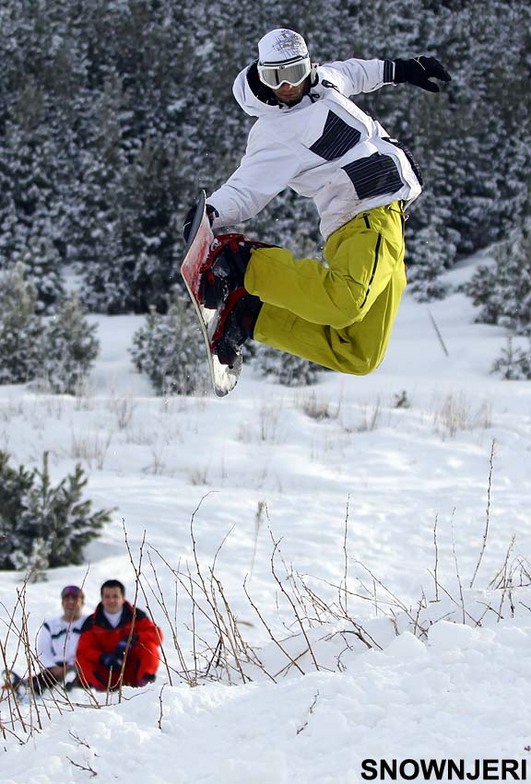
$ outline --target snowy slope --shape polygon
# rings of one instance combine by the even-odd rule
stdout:
[[[35,394],[23,387],[0,387],[0,447],[12,453],[14,463],[39,464],[44,450],[49,450],[52,472],[57,481],[80,460],[91,477],[87,493],[97,508],[116,507],[112,523],[89,549],[89,565],[57,570],[23,592],[32,639],[44,617],[58,613],[61,586],[84,582],[88,609],[97,604],[99,584],[110,576],[120,578],[141,607],[148,607],[165,632],[165,661],[155,685],[99,703],[74,691],[71,702],[49,700],[21,706],[23,719],[41,728],[29,735],[18,722],[10,726],[10,701],[0,702],[2,728],[1,784],[97,781],[139,784],[362,782],[363,760],[462,760],[471,767],[479,760],[529,760],[531,684],[531,384],[497,380],[488,371],[507,339],[503,330],[473,323],[474,308],[456,292],[440,303],[420,304],[406,296],[386,360],[378,371],[365,379],[326,374],[315,388],[287,389],[259,379],[247,370],[230,398],[157,399],[131,365],[126,352],[140,317],[98,318],[102,354],[92,377],[92,391],[80,400]],[[219,667],[202,678],[218,639],[214,626],[203,616],[192,617],[185,590],[198,569],[215,596],[260,660],[232,662],[231,686]],[[22,586],[19,574],[0,574],[0,637],[10,662],[17,654],[14,635],[6,630]],[[208,649],[193,673],[191,622]],[[449,274],[453,284],[467,275],[476,260]],[[402,768],[405,780],[416,767]]]

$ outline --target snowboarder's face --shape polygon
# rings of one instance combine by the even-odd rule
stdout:
[[[283,103],[289,106],[297,104],[305,94],[307,90],[308,85],[307,80],[300,84],[295,86],[288,83],[281,84],[281,86],[274,90],[275,95],[279,102]]]

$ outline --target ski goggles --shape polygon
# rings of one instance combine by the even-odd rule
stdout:
[[[309,57],[291,63],[270,65],[257,63],[260,80],[273,90],[277,89],[285,83],[289,84],[294,87],[300,85],[307,77],[311,71],[311,65]]]

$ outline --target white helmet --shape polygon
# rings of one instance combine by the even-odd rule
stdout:
[[[296,32],[285,28],[279,28],[269,32],[259,41],[258,48],[259,55],[258,64],[258,71],[261,81],[273,89],[277,89],[284,83],[288,83],[294,86],[301,84],[311,72],[311,64],[309,52],[304,38]]]

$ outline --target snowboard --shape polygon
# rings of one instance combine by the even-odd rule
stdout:
[[[200,302],[201,278],[211,265],[210,253],[215,240],[206,211],[206,193],[202,191],[191,227],[183,261],[181,265],[181,273],[195,310],[200,328],[204,339],[209,371],[214,392],[219,397],[225,396],[231,392],[237,384],[241,371],[242,359],[240,354],[231,366],[220,363],[214,347],[212,340],[220,320],[220,314],[217,309],[208,308]]]

